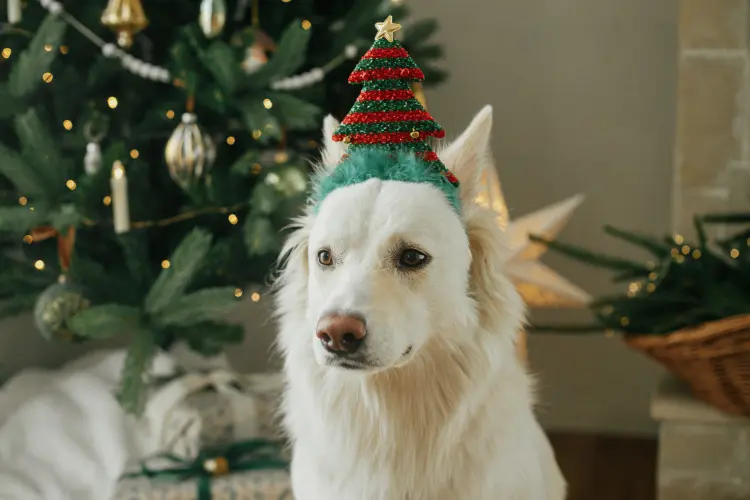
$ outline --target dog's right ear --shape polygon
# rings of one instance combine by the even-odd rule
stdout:
[[[342,156],[346,153],[347,147],[346,143],[333,141],[333,134],[341,123],[330,114],[323,120],[323,140],[322,161],[321,168],[326,172],[330,172],[339,162]]]

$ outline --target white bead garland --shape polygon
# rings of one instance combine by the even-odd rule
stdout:
[[[84,33],[84,27],[76,27],[75,23],[80,24],[73,19],[74,23],[65,19],[67,23],[71,24],[100,47],[103,55],[108,58],[119,58],[124,68],[133,74],[149,80],[168,83],[172,80],[171,75],[167,69],[143,61],[125,52],[112,43],[107,43],[93,33]],[[314,68],[306,72],[273,82],[269,86],[274,90],[296,90],[311,86],[323,80],[327,72],[338,65],[335,59],[323,68]],[[58,0],[39,0],[39,3],[53,15],[59,15],[63,13],[63,6]],[[355,44],[350,44],[345,47],[343,57],[353,59],[357,56],[358,50]],[[66,13],[67,17],[71,16]]]

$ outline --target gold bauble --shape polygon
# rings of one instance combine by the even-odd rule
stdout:
[[[140,0],[110,0],[101,17],[101,23],[116,33],[118,37],[117,42],[122,48],[129,48],[133,42],[133,36],[145,28],[149,23],[142,6]]]
[[[171,178],[183,189],[188,189],[195,186],[202,180],[207,179],[216,157],[216,147],[214,142],[211,138],[197,123],[197,116],[192,113],[184,113],[181,121],[167,142],[165,150],[165,158]]]

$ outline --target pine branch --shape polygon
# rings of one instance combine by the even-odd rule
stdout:
[[[147,387],[149,379],[149,373],[153,359],[156,353],[156,346],[153,332],[141,325],[135,331],[125,359],[120,387],[117,394],[117,398],[124,410],[129,413],[138,416],[142,415],[147,399]]]
[[[268,97],[273,103],[273,109],[276,113],[280,122],[290,130],[302,130],[314,128],[319,125],[319,117],[321,113],[321,109],[316,105],[287,93],[271,92]]]
[[[670,253],[672,247],[661,242],[656,238],[622,230],[607,225],[604,229],[606,233],[610,235],[646,249],[657,257],[661,258]]]
[[[530,240],[536,242],[541,243],[547,246],[552,250],[562,254],[570,258],[592,265],[612,270],[627,271],[648,271],[647,267],[640,263],[589,251],[578,247],[543,238],[537,235],[529,235]]]
[[[236,106],[239,110],[242,116],[244,124],[248,131],[260,131],[259,141],[266,143],[271,139],[281,138],[281,130],[278,120],[269,110],[265,108],[260,100],[236,102]]]
[[[227,44],[221,41],[217,41],[212,43],[206,51],[201,51],[198,53],[201,61],[204,65],[211,73],[218,84],[226,94],[233,94],[244,75],[240,70],[233,49]]]
[[[49,70],[58,53],[56,50],[48,51],[44,49],[45,45],[59,46],[65,33],[67,24],[58,16],[48,15],[37,31],[34,37],[26,50],[22,52],[18,60],[13,66],[9,79],[9,89],[11,94],[18,98],[26,97],[33,93],[42,82],[41,75]]]
[[[279,235],[268,218],[264,217],[254,217],[250,216],[246,220],[244,228],[245,242],[249,255],[254,256],[264,255],[278,251],[280,247],[280,240]]]
[[[30,167],[37,172],[38,176],[45,181],[45,192],[49,196],[66,191],[65,182],[68,173],[60,166],[61,154],[54,138],[50,135],[49,131],[42,121],[36,109],[31,108],[24,113],[15,117],[15,129],[22,146],[22,156]]]
[[[212,239],[211,233],[197,227],[189,235],[184,238],[172,255],[170,267],[162,270],[146,298],[145,309],[150,314],[157,313],[166,307],[173,301],[183,294],[192,281],[204,258],[210,250]]]
[[[237,300],[234,295],[234,288],[208,288],[176,299],[158,313],[154,319],[158,324],[165,326],[186,326],[204,322],[218,320],[237,306]]]
[[[433,34],[437,32],[439,25],[435,19],[423,19],[411,24],[404,29],[404,43],[411,45],[418,45],[426,42]]]
[[[82,310],[67,321],[68,327],[77,335],[86,339],[105,339],[125,331],[137,329],[141,314],[138,308],[116,304],[107,304]]]
[[[47,187],[45,179],[34,169],[27,164],[21,156],[1,143],[0,144],[0,173],[4,176],[13,184],[17,191],[30,198],[43,200],[46,199]]]
[[[186,340],[190,348],[204,355],[217,355],[228,344],[237,344],[243,341],[244,335],[244,331],[242,325],[222,323],[203,323],[180,328],[178,337]]]
[[[244,79],[240,85],[245,88],[264,88],[272,81],[292,75],[305,61],[306,50],[312,31],[303,29],[299,19],[295,19],[289,25],[284,32],[272,58],[250,78]]]
[[[0,232],[8,232],[16,234],[21,234],[26,232],[33,228],[41,225],[44,219],[40,211],[35,210],[31,211],[28,207],[18,206],[13,207],[0,207]]]

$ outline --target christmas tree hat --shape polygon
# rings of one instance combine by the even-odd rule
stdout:
[[[445,134],[442,128],[423,107],[410,88],[410,83],[424,81],[424,74],[393,35],[401,27],[389,16],[384,22],[375,24],[378,30],[374,43],[355,67],[348,80],[351,84],[363,84],[363,88],[356,102],[333,135],[333,140],[348,144],[347,152],[333,172],[318,183],[316,191],[316,200],[319,204],[330,192],[337,188],[351,185],[374,178],[408,182],[429,183],[441,190],[455,209],[459,211],[458,180],[443,164],[427,142],[431,137],[442,138]]]

